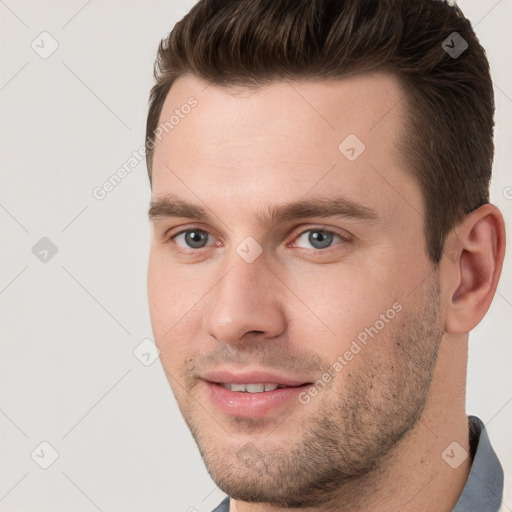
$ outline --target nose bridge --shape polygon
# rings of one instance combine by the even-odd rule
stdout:
[[[285,327],[284,313],[281,308],[276,281],[263,255],[260,255],[251,261],[234,251],[226,265],[227,271],[213,289],[210,298],[210,303],[203,320],[203,326],[208,335],[215,337],[217,340],[229,343],[235,343],[248,332],[259,331],[263,337],[273,337],[278,335]],[[247,249],[243,243],[239,247]]]

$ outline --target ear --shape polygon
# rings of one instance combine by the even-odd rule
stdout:
[[[448,288],[446,292],[446,322],[445,329],[448,333],[457,334],[465,334],[472,330],[484,317],[493,299],[502,269],[505,249],[505,229],[503,217],[498,208],[491,204],[485,204],[465,217],[464,221],[453,229],[447,237],[443,256],[444,261],[445,278]]]

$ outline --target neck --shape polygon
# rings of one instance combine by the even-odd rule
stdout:
[[[441,344],[436,368],[428,400],[421,416],[416,424],[388,453],[374,470],[359,478],[349,481],[338,489],[332,500],[312,508],[301,508],[300,512],[338,511],[365,512],[376,510],[383,512],[395,512],[400,509],[409,512],[422,512],[426,510],[435,510],[439,512],[451,512],[461,495],[471,468],[470,451],[468,422],[465,410],[466,364],[467,360],[467,336],[446,336]],[[268,504],[256,504],[231,500],[230,512],[269,512]],[[291,512],[292,509],[271,508],[273,512]]]

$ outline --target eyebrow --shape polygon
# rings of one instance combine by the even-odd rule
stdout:
[[[289,220],[313,217],[339,217],[350,218],[367,221],[376,221],[380,218],[375,210],[343,197],[330,195],[318,197],[282,204],[269,206],[266,210],[261,210],[256,213],[256,219],[261,225],[272,226]],[[172,194],[167,194],[151,201],[148,213],[150,221],[171,217],[182,217],[202,221],[211,218],[203,208],[187,202]]]

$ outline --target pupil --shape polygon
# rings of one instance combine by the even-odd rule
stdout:
[[[189,231],[186,235],[186,243],[190,246],[194,248],[198,248],[203,247],[202,242],[204,242],[206,233],[197,231]]]
[[[314,246],[318,248],[324,248],[329,246],[331,242],[332,235],[327,233],[323,231],[315,231],[310,233],[309,239],[310,243]],[[317,247],[319,243],[320,247]]]

